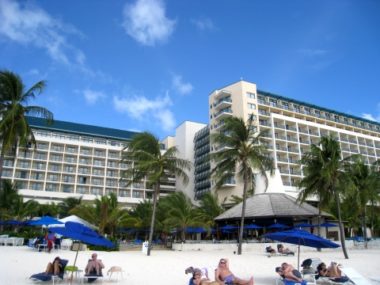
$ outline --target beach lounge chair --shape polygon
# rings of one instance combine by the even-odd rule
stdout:
[[[44,282],[49,281],[53,281],[53,285],[54,284],[56,280],[63,280],[65,269],[66,266],[68,262],[69,261],[65,259],[61,259],[61,263],[62,267],[59,275],[55,275],[46,273],[45,272],[34,274],[29,278],[33,280],[34,281]]]
[[[356,285],[368,285],[372,284],[369,280],[364,277],[357,271],[354,268],[350,267],[340,267],[341,271]]]

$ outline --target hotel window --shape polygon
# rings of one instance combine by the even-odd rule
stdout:
[[[59,191],[58,190],[58,185],[49,183],[47,183],[46,186],[46,191],[55,192]]]
[[[77,152],[77,148],[72,146],[67,146],[66,148],[67,152],[72,153],[76,153]]]
[[[91,149],[87,148],[81,148],[80,153],[86,155],[91,155]]]
[[[74,163],[76,162],[76,157],[72,156],[66,156],[65,158],[65,162]]]
[[[257,98],[256,97],[255,93],[247,92],[246,94],[248,98],[253,99]]]
[[[59,179],[59,175],[57,174],[48,174],[48,179],[46,180],[53,181],[58,181]]]
[[[270,105],[276,107],[277,107],[277,100],[275,99],[269,99]]]
[[[61,170],[61,166],[57,164],[50,164],[49,166],[49,170],[52,171],[60,171]]]
[[[63,150],[63,146],[54,144],[52,144],[51,149],[53,151],[62,152]]]
[[[282,102],[282,107],[285,109],[289,109],[289,105],[288,102]]]
[[[73,183],[74,181],[74,177],[72,176],[67,175],[63,175],[62,177],[62,181],[68,183]]]
[[[72,193],[74,191],[74,187],[70,185],[63,185],[62,187],[62,191],[66,193]]]
[[[48,159],[47,158],[47,154],[45,153],[37,153],[39,152],[35,153],[35,159],[44,160]]]
[[[102,185],[103,183],[103,179],[95,178],[92,179],[92,184],[97,185]]]
[[[91,194],[96,195],[101,195],[102,193],[102,188],[94,187],[92,188],[91,189]]]
[[[119,196],[124,197],[130,197],[130,190],[119,190]]]
[[[38,162],[36,163],[35,161],[34,165],[34,169],[44,170],[46,166],[46,164],[44,163]]]
[[[66,165],[64,167],[64,172],[66,172],[73,173],[75,170],[74,166]]]
[[[33,190],[42,190],[43,184],[34,182],[33,181],[30,185],[30,188]]]
[[[87,177],[81,176],[79,176],[78,179],[78,183],[81,184],[86,184],[87,182]]]
[[[28,178],[28,172],[26,171],[17,171],[16,173],[16,177],[19,178],[25,179]]]
[[[299,113],[300,113],[300,106],[298,105],[293,104],[294,110]]]
[[[102,176],[104,175],[104,170],[103,169],[93,168],[93,175]]]
[[[256,109],[256,105],[251,103],[248,103],[248,108],[250,109],[254,109],[255,110]]]

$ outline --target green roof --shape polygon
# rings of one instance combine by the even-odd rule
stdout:
[[[357,120],[380,126],[380,123],[355,116],[340,112],[330,109],[322,107],[300,101],[271,93],[265,91],[259,90],[257,90],[257,93],[261,95],[267,96],[286,101],[294,103],[323,111],[332,113],[337,115],[351,118]]]
[[[50,131],[69,133],[80,135],[84,135],[109,139],[122,140],[131,140],[134,135],[139,134],[136,132],[134,132],[116,129],[96,126],[76,123],[54,120],[52,124],[48,124],[46,120],[41,118],[28,116],[27,119],[31,127],[35,129],[40,129]]]

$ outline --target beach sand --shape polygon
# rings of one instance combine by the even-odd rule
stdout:
[[[107,278],[107,270],[112,266],[121,266],[125,272],[124,279],[119,280],[117,284],[134,285],[150,284],[161,285],[187,285],[191,274],[186,275],[184,271],[189,266],[208,268],[213,280],[213,272],[220,258],[224,257],[230,259],[230,269],[236,275],[243,278],[254,276],[255,284],[260,285],[275,284],[277,275],[273,270],[283,262],[288,262],[296,266],[298,256],[277,256],[268,258],[263,251],[258,252],[257,250],[246,251],[241,255],[235,255],[231,249],[224,250],[204,251],[187,251],[153,250],[149,257],[138,251],[106,252],[98,252],[98,256],[102,259],[105,266],[104,274]],[[27,247],[21,247],[1,246],[0,251],[0,285],[27,284],[35,284],[29,278],[32,274],[44,271],[47,263],[53,260],[56,255],[69,260],[69,264],[74,264],[75,252],[67,250],[56,250],[51,253],[39,252]],[[370,280],[372,284],[380,285],[380,249],[357,249],[349,250],[349,260],[344,259],[341,249],[318,252],[314,249],[307,250],[301,250],[301,261],[307,258],[318,257],[325,262],[335,261],[346,267],[352,267]],[[78,257],[77,264],[80,269],[84,269],[87,261],[90,257],[92,251],[80,251]],[[116,282],[105,278],[103,284],[115,284]]]

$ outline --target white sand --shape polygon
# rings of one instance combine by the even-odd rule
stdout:
[[[166,251],[152,250],[150,258],[139,251],[107,252],[98,252],[106,267],[105,274],[111,266],[118,265],[125,270],[124,279],[119,281],[118,284],[139,285],[145,284],[166,285],[186,285],[191,275],[185,275],[184,270],[189,266],[206,267],[212,272],[221,256],[230,259],[230,269],[238,276],[247,278],[253,274],[256,285],[274,284],[277,276],[274,271],[275,267],[286,261],[296,265],[297,257],[290,256],[286,257],[280,256],[268,258],[263,252],[247,251],[240,256],[234,255],[231,250],[213,251]],[[21,247],[1,246],[0,251],[0,285],[27,284],[34,284],[28,279],[31,274],[44,271],[46,264],[58,255],[62,258],[69,259],[69,265],[74,263],[75,252],[64,250],[55,251],[51,253],[37,252],[27,247]],[[346,267],[353,267],[364,276],[371,280],[372,284],[380,284],[376,279],[380,280],[380,249],[358,250],[349,250],[350,259],[345,260],[342,251],[338,249],[319,252],[312,249],[301,252],[301,261],[309,257],[318,257],[326,262],[335,261]],[[92,252],[80,250],[77,263],[78,267],[83,269]],[[115,282],[104,278],[104,284],[114,284]]]

